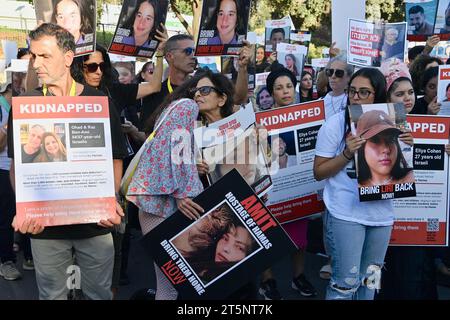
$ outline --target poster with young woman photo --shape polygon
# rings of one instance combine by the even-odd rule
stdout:
[[[225,299],[255,276],[277,261],[295,250],[295,245],[260,199],[236,170],[232,171],[192,200],[204,209],[199,219],[191,220],[180,211],[176,212],[143,237],[142,242],[146,251],[151,255],[159,268],[178,292],[178,299]]]
[[[303,69],[304,59],[307,53],[307,48],[304,46],[291,44],[281,43],[277,45],[277,60],[282,64],[296,76],[297,80],[300,80]]]
[[[36,17],[38,24],[51,22],[59,25],[69,31],[74,37],[76,46],[75,53],[76,56],[92,53],[95,49],[96,33],[96,17],[97,13],[96,6],[96,0],[35,0],[34,2]]]
[[[248,25],[250,5],[250,0],[204,0],[202,10],[199,32],[195,55],[202,56],[237,55],[242,46],[242,42],[246,37]]]
[[[235,213],[226,200],[225,200],[210,211],[206,213],[198,220],[182,231],[170,241],[184,259],[201,280],[203,286],[206,287],[219,279],[227,273],[263,248],[256,238],[240,218]]]
[[[158,47],[159,42],[156,37],[158,35],[157,30],[161,28],[161,24],[165,24],[168,7],[168,0],[124,0],[116,29],[110,45],[108,51],[113,53],[139,57],[151,58]]]
[[[387,104],[357,105],[349,106],[352,134],[363,139],[364,143],[358,150],[355,157],[360,201],[380,200],[398,198],[411,197],[416,195],[415,180],[413,170],[413,148],[399,140],[399,136],[406,127],[406,113],[403,103],[389,103]]]

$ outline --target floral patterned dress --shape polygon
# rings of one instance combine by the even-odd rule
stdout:
[[[193,132],[199,109],[195,101],[188,99],[182,99],[172,102],[165,110],[158,119],[159,127],[154,138],[150,141],[143,152],[129,187],[127,199],[132,202],[143,211],[164,218],[168,217],[177,210],[176,200],[188,197],[194,197],[201,193],[203,189],[196,166],[194,155]]]

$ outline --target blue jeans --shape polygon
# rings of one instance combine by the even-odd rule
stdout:
[[[332,259],[332,274],[330,282],[327,288],[326,297],[327,300],[373,300],[375,292],[381,280],[381,270],[390,238],[392,226],[366,226],[358,223],[337,219],[329,213],[326,216],[326,237],[327,249]]]

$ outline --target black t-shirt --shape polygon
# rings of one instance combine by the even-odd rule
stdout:
[[[428,104],[425,100],[423,96],[422,98],[416,100],[416,102],[413,108],[410,113],[413,114],[427,114],[428,112]]]
[[[37,235],[32,235],[31,238],[42,239],[82,239],[89,238],[109,233],[111,229],[101,227],[96,224],[79,224],[77,225],[70,225],[62,226],[46,227],[43,232]],[[113,159],[123,159],[128,155],[123,134],[121,130],[120,121],[114,102],[109,98],[109,109],[111,133]],[[12,108],[11,108],[8,121],[8,131],[7,135],[8,141],[8,157],[14,158],[13,127],[13,117]],[[104,96],[104,93],[88,86],[85,86],[80,96]],[[37,89],[26,92],[23,96],[43,96],[42,88]]]
[[[129,106],[136,104],[136,100],[139,84],[129,84],[113,83],[109,92],[105,92],[109,97],[113,99],[113,100],[116,105],[119,115],[122,111],[122,110]]]
[[[33,163],[34,159],[40,154],[40,150],[36,151],[35,153],[31,154],[26,153],[24,149],[24,145],[21,146],[22,158],[22,163]]]
[[[147,121],[155,110],[164,100],[170,93],[168,87],[168,80],[165,80],[162,84],[160,91],[147,96],[143,98],[143,107],[141,112],[140,121],[140,129],[141,131],[145,130]],[[178,86],[171,84],[173,90],[175,90]]]

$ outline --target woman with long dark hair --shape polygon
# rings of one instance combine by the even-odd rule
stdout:
[[[78,0],[60,0],[54,2],[53,12],[51,22],[59,25],[69,31],[74,37],[76,45],[84,44],[86,42],[85,37],[88,34],[93,34],[94,30],[94,17],[91,10],[95,10],[94,1]]]
[[[306,102],[314,100],[313,97],[313,77],[311,73],[307,71],[303,71],[301,76],[300,87],[300,102]]]
[[[217,3],[216,9],[210,24],[209,29],[211,30],[215,30],[214,37],[210,38],[207,43],[209,45],[234,44],[238,44],[238,35],[243,34],[243,30],[239,29],[243,25],[242,20],[243,18],[240,14],[239,9],[239,3],[235,0],[218,0]]]
[[[317,139],[314,166],[314,175],[318,181],[326,179],[324,191],[324,200],[327,210],[324,220],[326,231],[326,243],[332,262],[332,273],[330,282],[327,288],[326,299],[346,299],[373,300],[375,289],[379,287],[379,278],[385,255],[389,241],[394,218],[391,200],[360,202],[358,192],[358,183],[351,169],[354,155],[361,148],[365,145],[366,139],[351,134],[349,112],[347,107],[346,111],[331,116],[320,129]],[[379,70],[370,68],[362,68],[351,77],[348,90],[349,104],[370,104],[386,102],[386,82],[384,76]],[[402,133],[398,137],[404,141],[410,141],[411,137],[410,133]],[[350,234],[353,241],[348,241]]]
[[[151,37],[156,31],[158,27],[158,22],[160,22],[162,13],[160,8],[160,4],[155,0],[139,0],[133,12],[120,28],[131,30],[129,36],[123,37],[122,43],[124,44],[147,48],[150,48]]]

